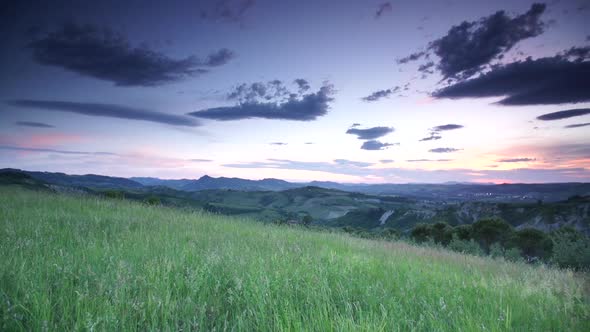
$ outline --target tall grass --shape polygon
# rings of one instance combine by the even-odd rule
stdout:
[[[414,246],[403,243],[390,243],[353,238],[346,235],[269,225],[202,213],[192,213],[124,201],[56,195],[5,187],[0,189],[0,330],[141,330],[345,331],[350,330],[373,331],[590,331],[590,304],[587,275],[577,275],[572,272],[510,263]]]

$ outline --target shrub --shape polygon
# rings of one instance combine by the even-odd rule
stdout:
[[[489,255],[494,258],[504,258],[505,256],[505,251],[503,247],[499,243],[495,243],[491,245]]]
[[[553,254],[551,258],[551,261],[561,267],[577,269],[588,269],[590,266],[590,239],[574,229],[569,227],[564,227],[552,233],[551,236],[553,244]]]
[[[394,240],[398,239],[400,235],[398,231],[396,229],[392,228],[385,228],[379,232],[379,237],[386,240]]]
[[[124,192],[117,190],[108,190],[103,193],[105,197],[109,198],[118,199],[124,199],[125,197],[125,196]]]
[[[539,230],[530,228],[526,228],[516,232],[515,237],[515,244],[522,252],[522,254],[528,257],[536,257],[542,259],[546,259],[550,257],[553,246],[553,244],[549,236],[545,233]]]
[[[469,254],[478,256],[482,256],[484,253],[482,249],[479,244],[472,239],[468,241],[459,239],[455,233],[453,237],[448,246],[448,248],[454,251],[466,254]]]
[[[516,262],[522,262],[523,260],[522,253],[520,249],[516,248],[511,248],[507,250],[506,250],[504,254],[504,258],[509,261]]]
[[[160,205],[161,203],[161,199],[155,196],[151,196],[145,199],[144,198],[144,203],[148,205],[152,205],[152,206],[156,205]]]

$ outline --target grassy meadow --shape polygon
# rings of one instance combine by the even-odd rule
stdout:
[[[86,196],[68,196],[4,186],[0,188],[0,331],[128,330],[336,331],[590,331],[590,292],[587,274],[464,255],[442,250],[415,246],[402,242],[386,242],[354,238],[344,234],[265,224],[199,212],[191,212],[127,201]]]

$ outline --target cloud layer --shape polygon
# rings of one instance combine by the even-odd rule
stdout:
[[[575,124],[567,125],[563,128],[576,128],[590,126],[590,123],[578,123],[580,124]]]
[[[224,64],[234,57],[234,53],[226,49],[222,49],[209,55],[206,61],[201,61],[195,56],[190,56],[183,59],[174,59],[144,46],[140,47],[132,47],[125,37],[111,30],[90,25],[81,26],[74,23],[70,23],[65,25],[58,30],[30,42],[28,46],[33,52],[33,58],[40,64],[59,67],[79,74],[113,82],[119,86],[155,86],[182,80],[192,76],[208,72],[210,67],[219,66]]]
[[[546,121],[557,120],[573,117],[585,115],[590,114],[590,109],[586,108],[582,109],[573,109],[561,111],[550,113],[545,114],[537,117],[538,120],[542,120]]]
[[[400,144],[396,143],[386,143],[375,140],[368,140],[370,141],[366,141],[362,144],[361,149],[366,150],[383,150],[391,146],[398,145]]]
[[[458,25],[452,27],[445,36],[429,43],[426,51],[417,52],[405,58],[398,60],[398,63],[405,63],[422,58],[429,59],[431,55],[436,55],[439,59],[436,68],[445,78],[464,78],[469,77],[481,70],[493,60],[501,59],[505,53],[522,40],[537,36],[544,32],[545,25],[540,18],[547,6],[543,4],[533,4],[526,13],[513,17],[509,16],[505,11],[500,11],[476,21],[465,21]]]
[[[365,140],[372,140],[377,138],[382,137],[390,133],[394,132],[395,129],[392,127],[379,126],[375,127],[364,129],[351,128],[346,131],[346,134],[356,135],[358,139]]]
[[[79,151],[61,150],[45,148],[34,148],[14,146],[0,145],[0,150],[22,151],[25,152],[39,152],[54,153],[72,155],[109,155],[114,156],[118,154],[107,152],[93,152]]]
[[[31,121],[18,121],[14,123],[18,126],[28,127],[41,128],[55,128],[53,127],[55,126],[44,123]]]
[[[497,160],[497,162],[506,163],[510,163],[527,162],[531,162],[537,160],[534,158],[507,158],[503,159]]]
[[[454,130],[464,128],[464,126],[463,125],[453,124],[445,124],[447,125],[442,125],[436,126],[432,128],[431,129],[432,132],[436,132]]]
[[[223,121],[258,118],[265,119],[270,119],[304,121],[311,121],[326,114],[333,99],[334,90],[332,85],[324,85],[316,93],[293,93],[287,90],[283,84],[279,81],[273,81],[267,84],[259,83],[254,83],[250,85],[242,85],[237,88],[228,95],[228,100],[239,100],[238,105],[211,108],[189,113],[188,114],[195,117]]]
[[[446,147],[444,148],[438,148],[430,149],[429,152],[434,153],[448,153],[460,151],[463,149],[451,148]]]
[[[551,57],[534,60],[529,59],[508,64],[495,66],[492,70],[478,77],[462,81],[443,88],[433,93],[435,98],[449,98],[453,99],[466,98],[503,97],[497,104],[506,105],[532,105],[553,104],[574,103],[590,101],[590,61],[570,60],[562,55]]]
[[[62,101],[36,100],[21,99],[19,100],[8,101],[7,104],[16,107],[30,109],[35,109],[52,112],[54,111],[81,114],[91,116],[106,117],[154,122],[164,124],[179,126],[198,126],[199,122],[189,117],[133,108],[119,105],[98,103],[85,103]]]

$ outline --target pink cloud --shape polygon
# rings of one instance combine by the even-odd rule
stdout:
[[[26,147],[43,147],[56,146],[61,145],[65,143],[76,143],[88,140],[82,136],[69,134],[59,133],[51,133],[49,134],[39,134],[28,137],[20,141],[20,145]]]

